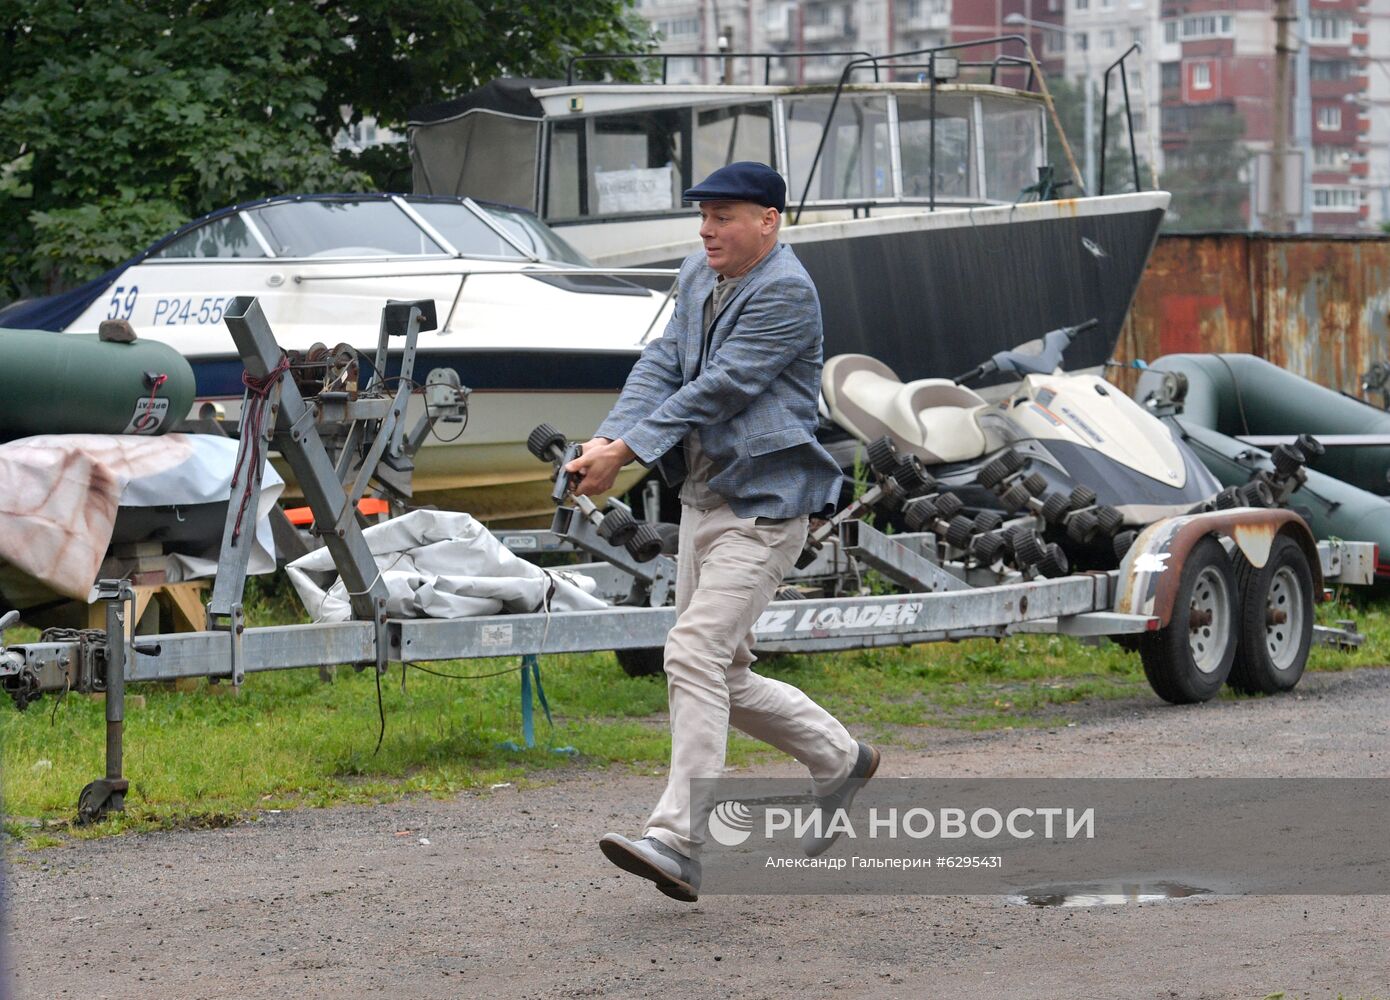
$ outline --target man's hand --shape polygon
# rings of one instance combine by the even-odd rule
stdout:
[[[581,455],[566,465],[566,471],[576,475],[579,479],[573,489],[574,494],[591,496],[603,493],[611,489],[621,468],[636,458],[635,453],[621,439],[610,441],[604,438],[594,438],[582,445]]]

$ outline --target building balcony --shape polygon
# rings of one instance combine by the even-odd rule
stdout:
[[[845,21],[838,19],[834,19],[824,24],[806,24],[802,29],[802,40],[806,43],[820,43],[832,41],[848,41],[853,39],[853,31]]]
[[[899,31],[908,32],[942,30],[949,28],[951,20],[950,12],[939,12],[919,11],[917,14],[899,19],[898,23]]]

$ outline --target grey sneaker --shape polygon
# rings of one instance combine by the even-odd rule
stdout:
[[[831,820],[837,810],[849,810],[855,794],[878,769],[881,757],[878,749],[866,743],[857,742],[857,759],[848,776],[834,792],[817,798],[817,804],[822,816],[822,828],[827,830],[824,835],[817,836],[813,829],[806,832],[801,839],[801,848],[808,857],[816,857],[828,850],[839,836],[840,830],[829,831]]]
[[[625,871],[653,881],[661,892],[671,898],[685,902],[697,902],[702,868],[698,861],[685,856],[652,837],[647,837],[634,841],[615,833],[608,833],[601,838],[600,847],[606,858]]]

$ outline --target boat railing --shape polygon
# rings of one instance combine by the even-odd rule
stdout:
[[[1031,68],[1030,83],[1042,77],[1037,71],[1037,61],[1027,38],[1023,35],[1011,34],[896,53],[851,59],[844,66],[837,84],[815,154],[812,160],[792,224],[798,224],[803,211],[823,153],[840,99],[853,74],[859,69],[872,68],[877,78],[881,64],[894,65],[898,60],[925,57],[929,87],[928,145],[929,153],[929,211],[936,211],[936,100],[940,71],[948,70],[951,77],[955,76],[963,64],[956,58],[942,53],[1014,43],[1023,46],[1025,57],[1010,57],[1028,63]],[[992,82],[1000,64],[997,57],[993,61],[963,65],[991,66]],[[1051,103],[1043,83],[1043,93],[1050,108]]]
[[[513,268],[464,270],[447,274],[457,274],[460,280],[444,322],[439,329],[440,335],[448,334],[469,277],[487,275],[521,275],[554,277],[573,276],[613,276],[621,278],[652,277],[677,278],[680,268],[605,267],[601,266],[575,267],[530,266]],[[441,271],[428,271],[407,272],[307,275],[295,275],[292,280],[297,284],[310,282],[412,277],[441,277]],[[658,320],[675,294],[678,282],[672,281],[638,343],[644,346],[651,336]]]
[[[1127,73],[1124,65],[1126,58],[1137,51],[1142,51],[1141,45],[1135,42],[1105,70],[1101,111],[1101,129],[1098,180],[1098,195],[1104,195],[1106,183],[1105,176],[1106,152],[1108,117],[1108,100],[1111,74],[1115,69],[1120,68],[1120,79],[1124,101],[1130,151],[1136,192],[1142,189],[1136,143],[1135,139]]]
[[[792,51],[788,52],[756,51],[738,52],[714,51],[635,54],[629,53],[593,53],[574,56],[568,60],[566,72],[566,86],[575,85],[575,69],[579,64],[589,62],[636,62],[661,60],[661,84],[667,84],[669,61],[674,58],[685,59],[753,59],[762,60],[764,64],[764,85],[770,85],[772,65],[775,60],[790,60],[832,56],[862,57],[872,60],[877,58],[865,50],[819,50],[815,51]],[[879,80],[878,67],[874,66],[875,82]]]

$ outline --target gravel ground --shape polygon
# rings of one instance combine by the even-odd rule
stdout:
[[[381,992],[400,997],[1039,997],[1260,997],[1284,989],[1292,997],[1390,997],[1390,897],[1210,897],[1066,909],[1014,906],[997,897],[707,897],[695,906],[678,904],[606,863],[594,844],[605,830],[633,831],[660,790],[657,775],[578,770],[544,786],[376,806],[267,814],[233,828],[131,836],[10,854],[12,977],[18,997],[358,997]],[[912,746],[890,747],[882,774],[922,776],[1386,776],[1390,768],[1390,669],[1308,675],[1294,697],[1232,701],[1175,710],[1150,698],[1076,706],[1067,727],[974,734],[917,730]],[[777,763],[750,768],[750,775],[792,775],[796,765]]]

